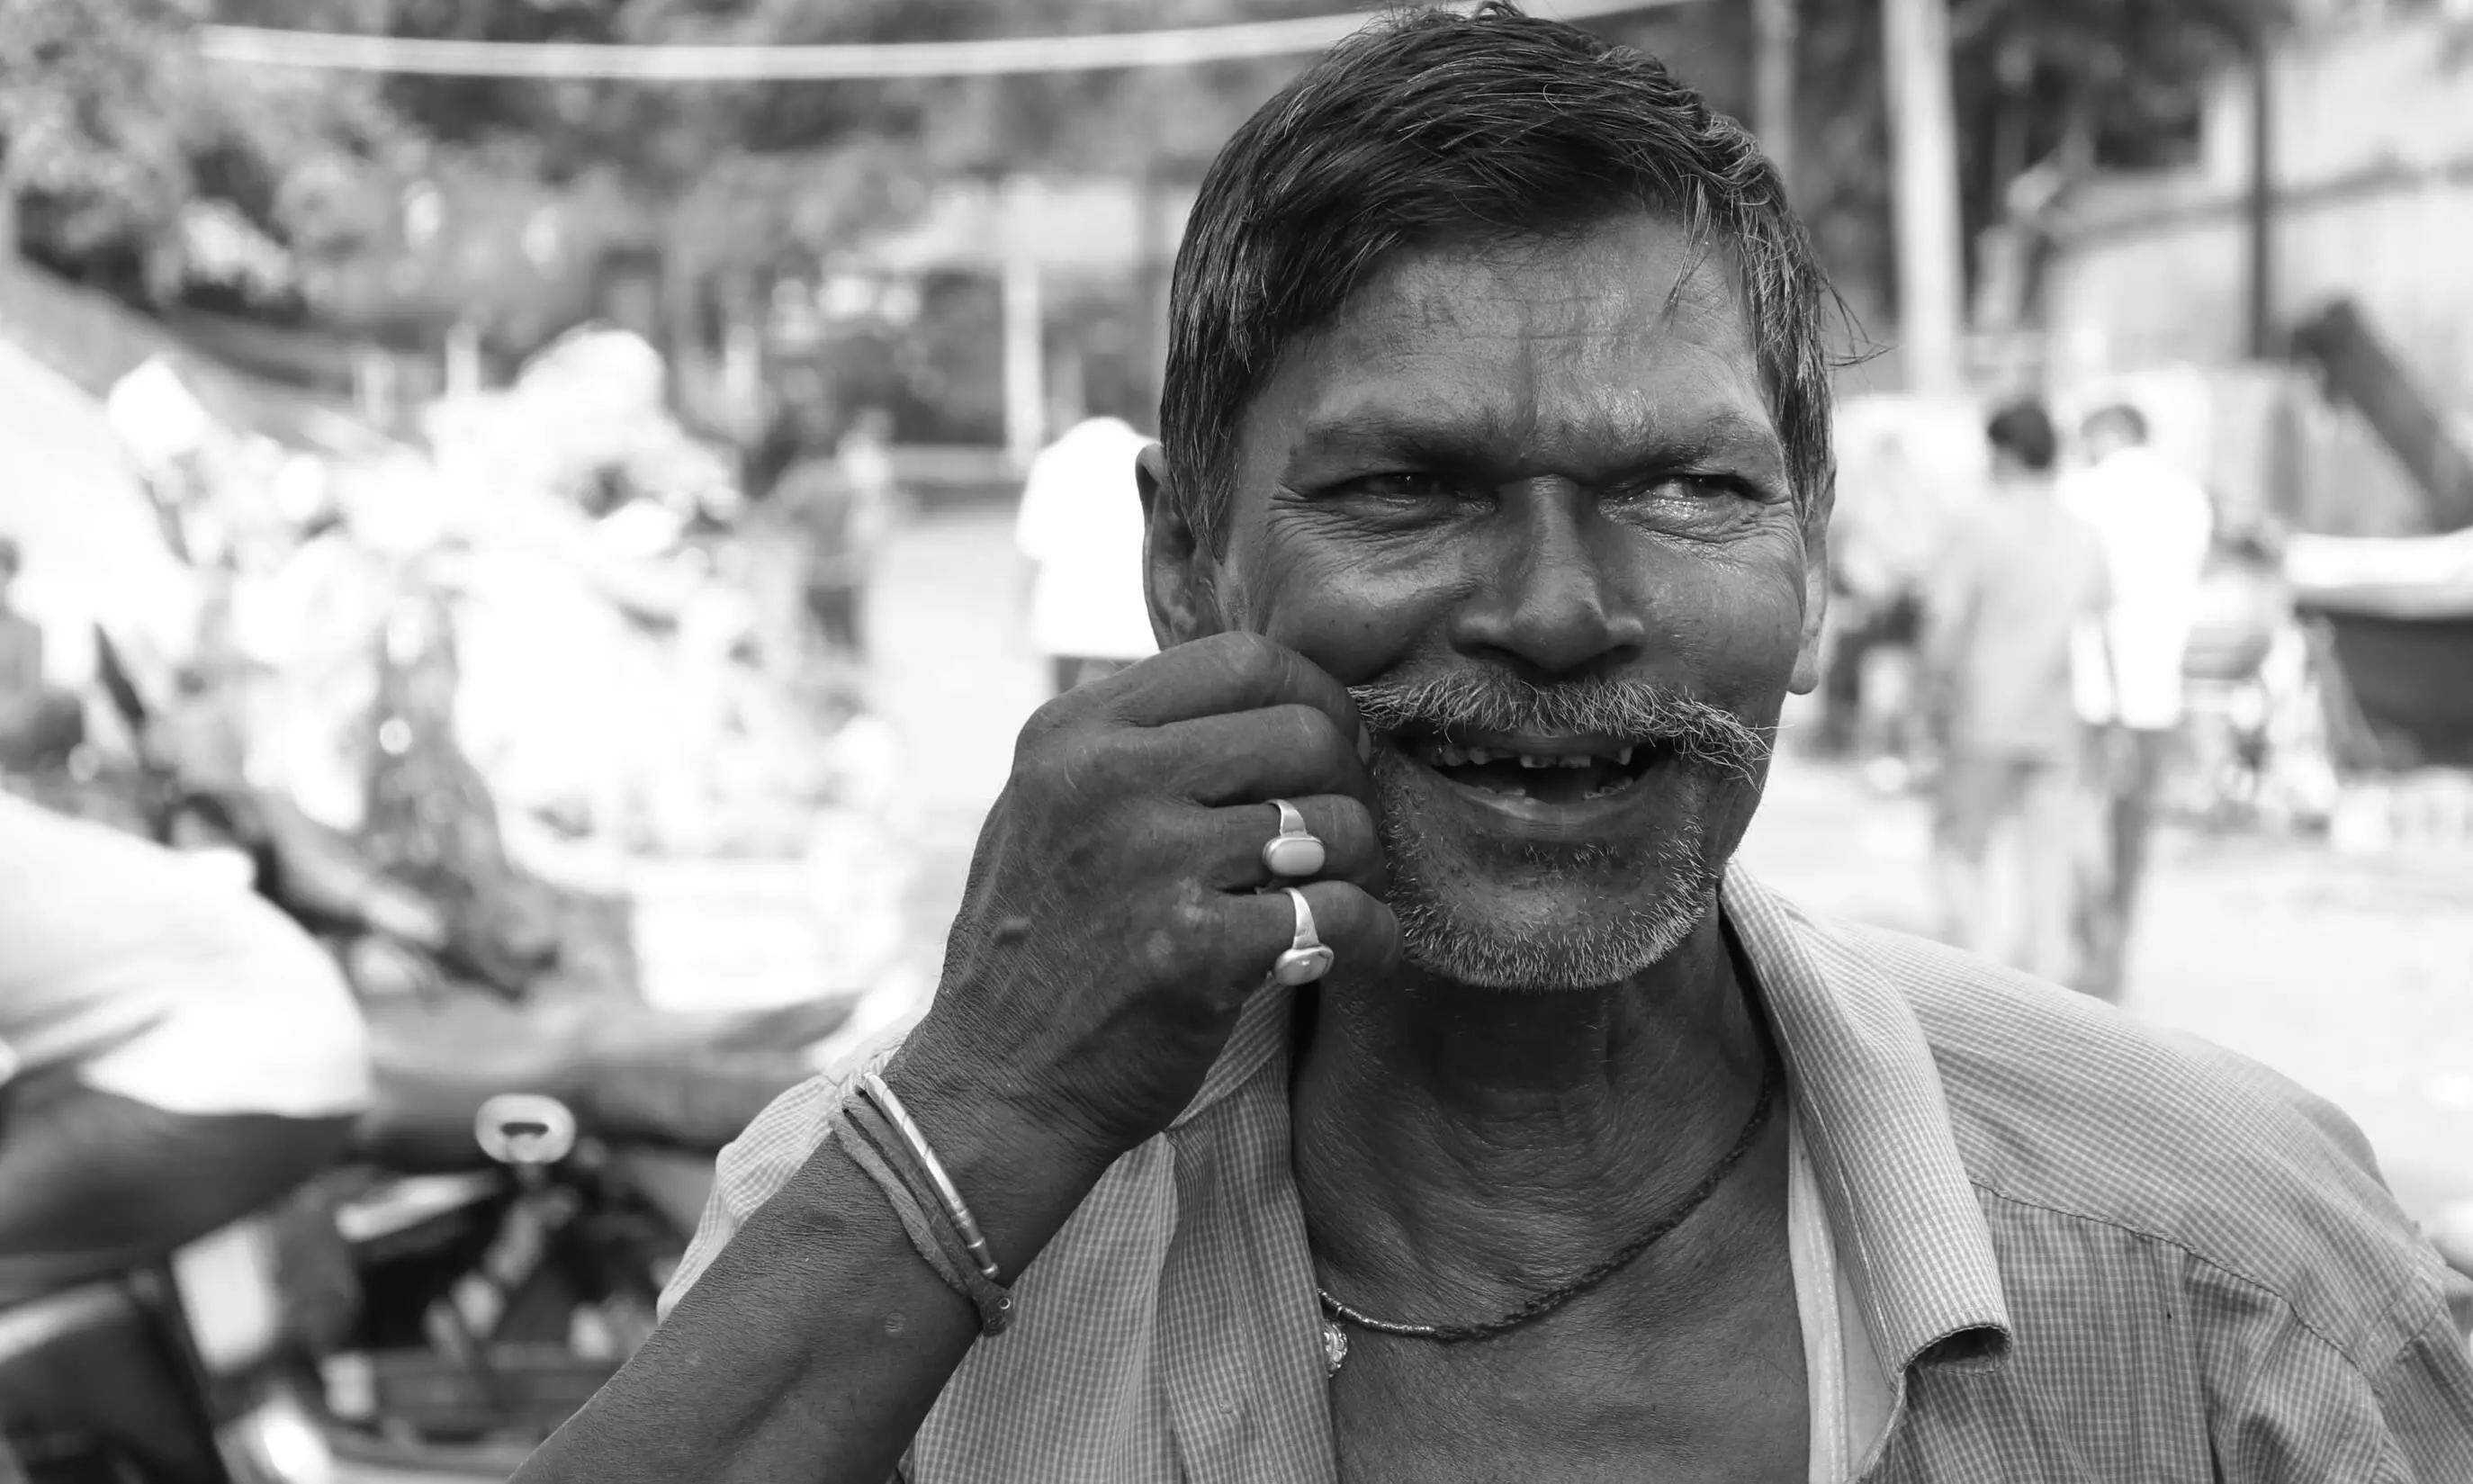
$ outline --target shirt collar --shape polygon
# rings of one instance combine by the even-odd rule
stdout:
[[[1906,997],[1880,964],[1733,867],[1721,892],[1724,909],[1757,975],[1784,1059],[1833,1231],[1839,1233],[1854,1289],[1881,1361],[1895,1376],[1919,1360],[1999,1361],[2008,1353],[2012,1328],[1989,1232],[1961,1161],[1935,1064]],[[1286,1056],[1295,992],[1273,984],[1254,995],[1193,1101],[1170,1127],[1183,1126]]]
[[[1850,1280],[1881,1361],[1897,1376],[1920,1360],[1997,1363],[2007,1356],[2013,1332],[1990,1233],[1959,1155],[1936,1065],[1907,998],[1878,960],[1800,913],[1736,867],[1727,874],[1722,903],[1759,980],[1794,1091],[1825,1207],[1848,1257]]]

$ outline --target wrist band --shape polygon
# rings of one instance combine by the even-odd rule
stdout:
[[[883,1191],[915,1250],[946,1284],[970,1301],[978,1311],[983,1335],[1000,1334],[1010,1322],[1013,1302],[1009,1291],[990,1281],[976,1270],[948,1222],[940,1220],[894,1164],[900,1145],[899,1136],[863,1096],[848,1103],[835,1132],[844,1148]]]
[[[845,1150],[882,1189],[915,1249],[946,1283],[972,1303],[979,1314],[982,1334],[995,1335],[1008,1327],[1014,1311],[1013,1296],[997,1280],[998,1272],[966,1207],[912,1123],[905,1134],[877,1097],[893,1098],[878,1077],[864,1078],[857,1096],[846,1102],[837,1130]],[[974,1251],[968,1238],[977,1237]]]
[[[979,1271],[992,1282],[999,1281],[999,1271],[987,1243],[966,1203],[904,1107],[877,1072],[870,1071],[861,1078],[861,1089],[900,1133],[919,1165],[923,1168]]]

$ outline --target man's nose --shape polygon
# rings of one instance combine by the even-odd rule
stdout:
[[[1521,673],[1547,676],[1569,675],[1620,664],[1641,653],[1648,634],[1645,613],[1620,568],[1620,533],[1598,515],[1593,499],[1574,486],[1559,481],[1502,492],[1500,515],[1485,539],[1496,544],[1478,559],[1489,567],[1481,589],[1461,608],[1454,626],[1457,648],[1501,661]]]

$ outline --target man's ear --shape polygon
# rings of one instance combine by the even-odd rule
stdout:
[[[1804,608],[1799,648],[1789,689],[1795,695],[1811,694],[1821,682],[1821,640],[1830,592],[1828,536],[1834,506],[1836,469],[1833,462],[1815,490],[1804,520]]]
[[[1145,591],[1155,638],[1163,650],[1225,629],[1218,604],[1219,565],[1190,519],[1188,501],[1173,487],[1161,443],[1147,444],[1137,458],[1137,482],[1145,519]]]

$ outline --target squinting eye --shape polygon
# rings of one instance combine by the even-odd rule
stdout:
[[[1439,475],[1414,471],[1395,471],[1364,476],[1348,482],[1342,489],[1345,493],[1399,501],[1450,498],[1457,492],[1451,480]]]
[[[1702,476],[1687,476],[1665,481],[1660,491],[1676,497],[1699,500],[1735,496],[1742,492],[1740,487],[1726,479]]]
[[[1734,479],[1717,476],[1683,475],[1665,478],[1635,488],[1619,497],[1635,503],[1667,502],[1697,505],[1746,497],[1752,492]]]

